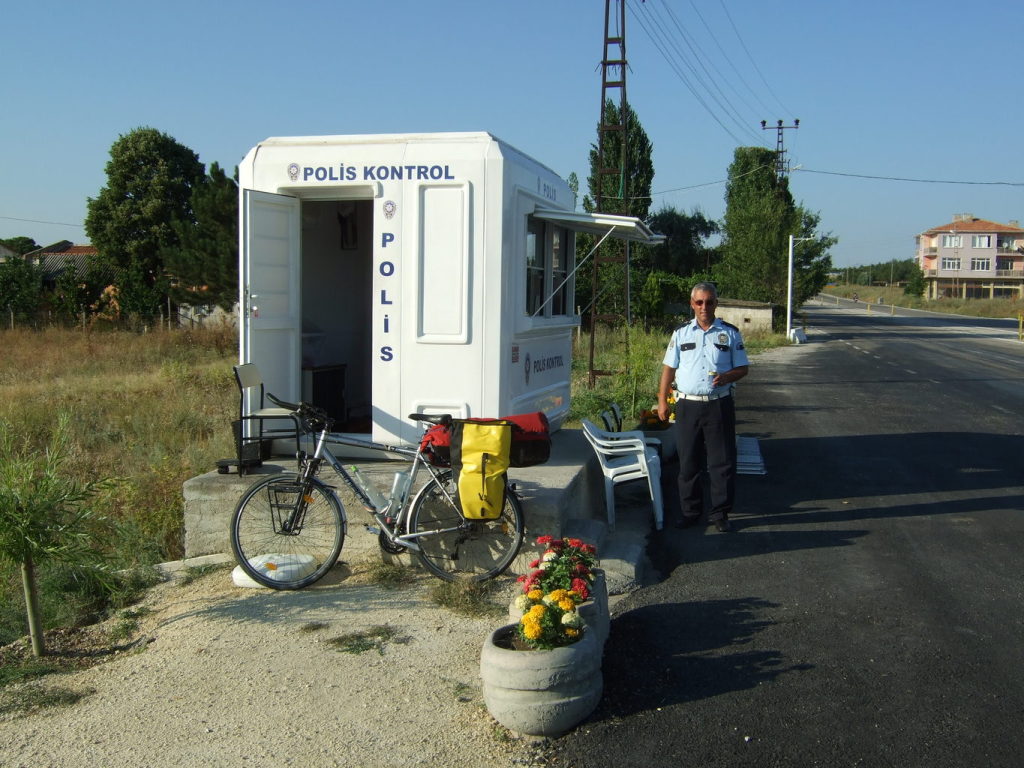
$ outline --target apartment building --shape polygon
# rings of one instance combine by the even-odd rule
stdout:
[[[996,298],[1001,297],[1024,298],[1024,231],[1016,220],[1003,224],[977,218],[969,213],[954,214],[951,222],[930,229],[916,236],[917,249],[916,260],[924,273],[926,284],[926,298],[954,297],[963,298]]]

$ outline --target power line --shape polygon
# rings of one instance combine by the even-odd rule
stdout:
[[[0,219],[24,222],[44,224],[60,226],[67,226],[71,227],[84,228],[83,224],[75,224],[60,222],[38,220],[6,216],[0,216]]]
[[[1024,182],[992,181],[967,181],[953,180],[921,179],[901,177],[882,176],[841,172],[837,172],[800,168],[799,171],[809,173],[869,179],[936,184],[979,185],[991,185],[1019,187],[1024,186]]]
[[[752,65],[773,98],[782,106],[784,111],[792,115],[792,113],[781,101],[771,88],[743,40],[723,0],[719,0],[723,10],[736,36]]]

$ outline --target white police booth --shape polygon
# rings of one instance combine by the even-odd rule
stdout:
[[[240,166],[240,361],[257,363],[269,391],[286,400],[309,400],[325,407],[338,419],[336,431],[395,445],[417,442],[421,430],[405,416],[417,412],[489,417],[542,410],[557,430],[569,409],[572,330],[580,323],[573,304],[574,233],[581,230],[643,243],[660,240],[636,218],[574,212],[575,200],[567,184],[548,168],[485,132],[269,138],[250,150]]]

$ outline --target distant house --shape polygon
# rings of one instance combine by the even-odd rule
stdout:
[[[1024,231],[1016,220],[1003,224],[977,218],[970,213],[954,214],[951,222],[930,229],[916,236],[917,248],[917,262],[924,273],[926,284],[926,297],[989,298],[1005,297],[1024,298]]]
[[[89,260],[98,257],[98,250],[90,245],[75,245],[69,241],[64,240],[26,253],[23,258],[30,263],[41,268],[43,273],[43,286],[49,290],[54,290],[59,276],[69,269],[73,269],[78,276],[83,276],[87,272]]]

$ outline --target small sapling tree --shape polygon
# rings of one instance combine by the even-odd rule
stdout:
[[[88,503],[106,482],[102,481],[82,483],[68,477],[63,471],[70,445],[70,420],[67,414],[61,414],[44,452],[33,451],[27,441],[16,439],[7,423],[0,423],[0,558],[20,567],[33,654],[38,657],[46,654],[37,590],[36,567],[45,562],[62,562],[100,567],[93,540],[95,514]]]

